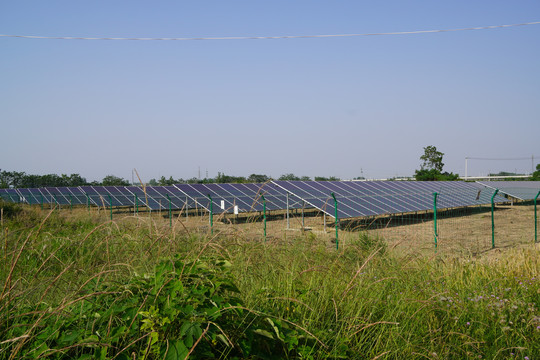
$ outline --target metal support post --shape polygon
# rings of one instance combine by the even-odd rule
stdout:
[[[287,225],[287,229],[290,229],[290,224],[289,207],[289,193],[287,193],[286,196],[286,215]]]
[[[263,212],[264,230],[264,240],[266,243],[267,235],[267,229],[266,227],[267,225],[266,220],[267,222],[266,213],[266,201],[264,195],[261,194],[261,197],[263,201]]]
[[[337,250],[339,249],[338,230],[339,225],[338,212],[338,203],[334,193],[331,193],[332,196],[334,200],[335,216],[335,223],[336,249]]]
[[[186,219],[188,219],[188,198],[186,197],[185,205]]]
[[[172,229],[172,207],[171,200],[168,194],[166,194],[167,200],[168,198],[169,206],[169,218],[170,226]]]
[[[538,222],[537,217],[537,199],[540,195],[540,191],[539,191],[536,196],[534,200],[534,211],[535,229],[535,244],[538,240],[537,239],[537,226]]]
[[[138,197],[135,193],[135,208],[136,214],[137,216],[139,211],[138,204]]]
[[[305,203],[303,200],[302,205],[302,229],[306,228],[305,227],[304,212]]]
[[[210,200],[210,214],[209,218],[211,233],[213,236],[213,201],[210,194],[207,195]]]
[[[433,202],[434,222],[434,238],[435,250],[437,250],[438,242],[437,220],[437,198],[438,194],[439,193],[435,192],[433,194]]]
[[[110,206],[110,218],[111,222],[113,220],[112,209],[112,199],[111,195],[108,195]]]
[[[491,198],[491,213],[492,231],[492,248],[495,248],[495,235],[494,231],[495,227],[494,220],[494,198],[499,191],[499,189],[496,189]]]

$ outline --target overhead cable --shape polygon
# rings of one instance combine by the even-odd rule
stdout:
[[[44,39],[67,40],[121,40],[144,41],[184,41],[207,40],[253,40],[276,39],[290,39],[313,38],[325,38],[348,37],[373,36],[394,35],[408,35],[417,34],[438,33],[464,31],[477,30],[483,30],[501,28],[505,28],[540,24],[540,20],[535,22],[531,22],[515,24],[464,28],[447,29],[427,30],[377,33],[343,34],[311,35],[294,35],[272,36],[248,36],[226,37],[203,37],[181,38],[142,38],[104,37],[83,37],[61,36],[46,36],[20,35],[0,34],[0,37],[22,38],[31,39]]]
[[[466,159],[479,160],[498,160],[496,161],[503,160],[509,160],[513,161],[518,160],[530,160],[535,158],[536,156],[532,155],[534,156],[528,157],[510,158],[491,158],[473,157],[466,157]]]

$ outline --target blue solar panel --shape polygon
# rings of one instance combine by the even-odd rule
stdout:
[[[540,190],[540,181],[479,181],[478,184],[492,189],[499,189],[500,193],[506,194],[514,198],[521,200],[534,200],[538,194]]]
[[[461,182],[424,182],[412,181],[408,182],[394,181],[376,181],[370,182],[336,181],[321,182],[307,181],[273,181],[277,186],[302,199],[308,203],[334,217],[334,203],[331,193],[335,194],[338,204],[338,219],[350,218],[433,210],[433,193],[438,192],[437,209],[443,209],[485,204],[490,203],[493,191],[483,191],[477,184]],[[494,200],[499,203],[507,201],[503,197],[497,196]]]
[[[19,188],[21,189],[17,189],[17,191],[21,196],[23,199],[23,201],[29,204],[35,204],[48,203],[44,195],[40,192],[38,188]]]
[[[162,206],[159,201],[149,194],[149,187],[146,188],[146,193],[141,187],[133,186],[129,186],[124,188],[133,195],[135,205],[140,206],[145,206],[152,210],[165,209],[165,205]]]
[[[22,200],[20,194],[14,189],[0,189],[0,199],[1,197],[4,201],[13,202],[19,202]]]

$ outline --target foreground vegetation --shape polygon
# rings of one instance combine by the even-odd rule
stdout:
[[[210,358],[293,359],[540,359],[540,315],[539,248],[531,246],[473,258],[403,256],[380,241],[360,233],[354,240],[340,244],[340,250],[311,234],[281,241],[250,241],[235,233],[221,233],[212,237],[177,222],[173,229],[162,219],[128,217],[108,223],[98,214],[45,212],[1,203],[4,208],[1,243],[0,296],[0,359],[40,358],[159,359],[206,359]]]

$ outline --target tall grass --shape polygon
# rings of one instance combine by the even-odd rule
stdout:
[[[359,232],[353,235],[336,250],[334,245],[312,234],[266,242],[249,240],[236,233],[202,234],[178,220],[171,230],[167,220],[127,216],[110,223],[102,215],[83,212],[42,212],[33,208],[11,214],[3,223],[0,280],[0,359],[31,358],[202,358],[411,359],[526,359],[540,358],[540,273],[539,248],[534,246],[487,253],[480,257],[455,258],[441,255],[404,255],[380,240]]]

